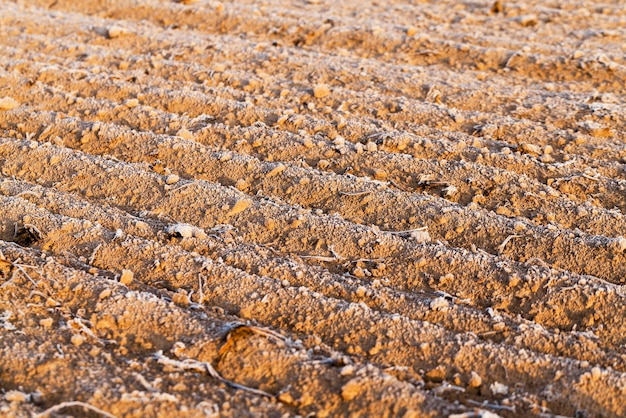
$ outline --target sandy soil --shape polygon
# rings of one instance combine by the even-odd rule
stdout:
[[[175,417],[311,416],[392,417],[622,417],[626,415],[626,14],[623,0],[475,1],[309,1],[3,0],[0,11],[0,416],[12,417],[51,416]]]

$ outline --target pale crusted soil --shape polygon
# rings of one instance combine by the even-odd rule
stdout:
[[[620,417],[626,415],[626,13],[622,0],[504,2],[501,10],[491,1],[376,2],[315,0],[259,1],[0,1],[0,416],[113,416],[117,417],[286,416]]]

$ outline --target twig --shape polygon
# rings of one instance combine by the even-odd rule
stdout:
[[[514,58],[521,55],[520,51],[516,51],[518,52],[513,53],[507,60],[504,65],[504,68],[509,68]]]
[[[366,191],[354,192],[339,192],[340,195],[349,196],[359,196],[369,194],[373,192],[374,191],[368,190],[364,190]]]
[[[503,253],[506,245],[508,244],[508,242],[514,238],[522,237],[522,235],[508,235],[502,243],[498,248],[499,253]]]
[[[382,232],[394,235],[401,235],[410,234],[414,232],[418,232],[427,230],[429,226],[424,226],[422,227],[421,227],[409,230],[395,231],[389,231],[381,230],[381,232]]]
[[[346,258],[344,257],[343,257],[337,253],[335,251],[333,247],[334,246],[329,245],[328,248],[329,252],[335,257],[335,259],[339,260],[343,260]]]
[[[212,365],[207,362],[203,362],[191,359],[187,359],[182,361],[172,359],[162,354],[162,351],[158,351],[154,357],[160,365],[161,364],[176,367],[183,370],[191,370],[199,372],[205,372],[217,380],[233,388],[242,390],[254,394],[271,398],[274,398],[274,395],[268,393],[258,389],[247,387],[231,381],[224,378],[214,369]]]
[[[28,268],[33,268],[35,269],[39,267],[21,264],[14,262],[9,263],[16,268],[37,288],[37,284],[24,269],[25,267]],[[8,284],[7,283],[11,282],[12,279],[8,281],[4,283],[3,283],[2,287],[3,287]]]
[[[582,177],[595,181],[599,181],[600,179],[584,173],[583,172]]]
[[[362,258],[358,259],[348,261],[351,263],[368,262],[382,262],[386,260],[385,258]]]
[[[487,331],[476,334],[481,337],[489,337],[497,334],[503,331],[494,330],[490,330],[492,331]]]
[[[305,259],[309,259],[326,262],[333,262],[338,261],[336,257],[323,256],[305,255],[297,255],[301,258]]]
[[[437,396],[442,394],[448,391],[463,392],[465,392],[465,389],[459,386],[449,384],[449,383],[445,382],[440,386],[436,387],[432,389],[432,392]]]
[[[169,193],[172,193],[178,191],[191,185],[194,185],[198,182],[196,181],[191,181],[173,189],[169,190]]]
[[[70,407],[79,406],[94,412],[98,413],[103,416],[107,418],[117,418],[117,417],[102,410],[96,407],[86,403],[78,401],[71,401],[67,402],[63,402],[52,407],[47,409],[41,413],[35,415],[36,418],[40,418],[48,416],[54,412],[58,411],[62,409]]]
[[[78,324],[81,330],[88,335],[99,342],[102,343],[102,342],[98,336],[88,327],[83,323],[81,318],[79,317],[75,317],[73,321],[74,321],[74,323]]]
[[[99,249],[100,249],[102,245],[100,242],[94,249],[88,261],[89,265],[93,265],[96,258],[96,254]],[[117,237],[117,232],[116,235]]]
[[[439,290],[438,290],[434,292],[434,293],[439,296],[446,298],[448,298],[453,301],[469,305],[472,303],[470,298],[460,298],[443,291]]]
[[[268,337],[280,341],[286,341],[287,339],[286,337],[274,331],[267,329],[259,327],[248,325],[243,325],[243,324],[230,330],[230,333],[236,329],[246,328],[254,333]]]
[[[475,401],[471,399],[468,399],[467,402],[472,405],[489,408],[495,410],[504,410],[508,411],[515,412],[515,408],[503,405],[492,404],[485,402],[481,402]]]
[[[430,57],[431,56],[435,56],[439,55],[439,53],[438,51],[430,50],[420,50],[422,51],[417,51],[412,54],[417,55],[425,55]]]
[[[133,374],[136,379],[144,388],[150,392],[157,392],[157,390],[148,382],[144,376],[137,372],[133,373]]]
[[[198,302],[199,304],[203,304],[204,299],[203,288],[202,276],[199,276],[198,279],[199,283],[198,298],[199,298]]]
[[[473,412],[467,412],[459,414],[453,414],[448,416],[448,418],[481,418],[481,413],[472,411]]]

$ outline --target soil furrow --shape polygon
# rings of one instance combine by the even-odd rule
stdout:
[[[0,416],[9,418],[67,416],[140,417],[339,416],[422,417],[626,417],[626,97],[626,11],[620,0],[440,1],[334,2],[330,0],[83,0],[0,0]]]
[[[276,253],[266,248],[240,242],[232,230],[224,228],[201,232],[199,237],[188,237],[179,241],[166,232],[176,225],[153,220],[147,223],[117,209],[94,205],[59,191],[12,180],[5,179],[0,184],[0,193],[28,200],[40,207],[61,215],[88,220],[94,223],[99,223],[108,229],[171,245],[176,245],[188,251],[192,251],[214,260],[221,259],[227,264],[253,274],[268,276],[281,281],[283,285],[298,287],[303,286],[327,296],[355,303],[364,303],[372,309],[392,314],[397,313],[409,318],[439,324],[453,332],[465,332],[469,330],[486,339],[494,339],[501,343],[542,353],[550,352],[604,366],[609,366],[619,371],[626,371],[626,360],[623,356],[600,350],[595,341],[577,333],[554,333],[544,329],[537,329],[529,322],[502,313],[491,315],[483,310],[475,310],[470,306],[471,302],[458,300],[437,291],[425,292],[401,292],[387,286],[379,279],[359,278],[353,275],[338,275]],[[457,303],[454,310],[431,309],[434,299],[443,298],[450,303]],[[364,260],[353,262],[354,268],[347,271],[363,272],[368,262]],[[509,332],[496,331],[503,324]]]
[[[334,362],[341,364],[341,359],[325,358],[323,351],[312,355],[301,346],[263,329],[251,328],[234,318],[219,316],[209,310],[193,310],[164,300],[165,293],[176,301],[175,293],[164,291],[153,292],[130,290],[118,283],[82,272],[65,268],[54,263],[44,265],[44,260],[13,248],[2,246],[8,261],[19,257],[21,263],[34,261],[33,280],[51,283],[58,289],[68,289],[83,286],[79,290],[85,298],[79,298],[67,291],[50,291],[46,296],[55,302],[57,321],[70,320],[66,333],[72,335],[72,343],[79,348],[85,344],[82,356],[91,367],[98,367],[91,357],[99,358],[102,346],[114,345],[118,356],[117,372],[125,378],[126,390],[135,396],[120,399],[118,405],[109,405],[105,408],[126,415],[131,405],[144,397],[144,402],[172,402],[172,389],[180,393],[181,389],[156,383],[163,391],[157,390],[149,381],[151,376],[158,376],[162,367],[176,371],[177,365],[160,361],[155,352],[164,352],[183,366],[195,361],[199,363],[191,371],[198,372],[203,363],[207,363],[226,378],[233,378],[245,387],[253,383],[262,390],[287,399],[286,393],[305,393],[317,400],[314,405],[300,405],[304,409],[323,411],[327,414],[341,414],[352,409],[346,399],[341,397],[342,387],[355,378],[359,381],[359,387],[364,393],[370,385],[383,385],[382,396],[363,410],[394,414],[413,409],[427,416],[433,416],[432,397],[394,379],[367,365],[351,363],[356,375],[343,374]],[[235,417],[247,413],[254,417],[254,404],[277,411],[272,415],[281,416],[290,405],[283,401],[283,405],[266,402],[267,397],[230,393],[221,391],[234,402],[240,397],[238,409],[226,413]],[[190,411],[179,411],[191,417],[202,413],[202,409],[212,405],[202,405],[200,401],[214,398],[219,394],[208,391],[201,376],[189,374],[188,385],[198,386],[185,403],[201,404]],[[263,350],[272,350],[276,364],[270,368],[271,374],[261,375],[253,367],[242,367],[241,363],[233,363],[232,356],[254,364]],[[44,355],[52,358],[56,352],[54,344],[68,339],[69,335],[59,335],[58,340],[46,341]],[[27,307],[41,317],[46,311],[40,296],[35,296],[35,303]],[[65,390],[76,392],[92,378],[91,373]],[[12,325],[23,329],[34,325],[22,322],[20,316],[27,316],[21,311],[18,317],[13,317]],[[25,384],[32,364],[25,375],[12,375],[12,381],[16,386]],[[411,401],[398,405],[390,405],[385,396],[402,397]],[[303,378],[287,384],[287,377],[320,375],[318,379]],[[49,388],[42,395],[50,403],[54,402],[55,392]],[[327,385],[334,386],[334,396],[327,396]],[[129,364],[134,372],[124,372],[120,369]],[[171,326],[178,322],[186,324],[184,329]],[[158,334],[146,332],[146,328],[159,330]],[[303,399],[292,399],[293,403],[305,403]],[[212,403],[223,404],[225,399],[218,399]],[[69,283],[63,283],[63,277],[70,277]],[[105,390],[107,388],[94,388],[94,392]],[[10,283],[9,287],[19,287],[17,283]],[[140,370],[143,379],[135,377]],[[31,289],[22,289],[21,293],[28,293]],[[179,415],[175,409],[168,413]],[[142,312],[152,312],[149,317]],[[141,288],[140,283],[131,287]]]
[[[60,25],[40,10],[36,17],[42,22],[39,32],[46,35],[20,35],[20,43],[27,43],[29,52],[41,50],[78,61],[87,59],[91,65],[103,65],[115,70],[119,68],[138,69],[150,68],[152,73],[171,80],[183,80],[213,84],[224,83],[232,87],[241,87],[254,96],[260,106],[276,97],[263,98],[267,91],[280,91],[314,69],[315,63],[310,52],[302,51],[287,54],[279,47],[262,47],[248,40],[226,37],[218,45],[228,44],[228,49],[214,46],[209,39],[196,39],[193,46],[168,53],[176,60],[156,60],[169,45],[175,46],[180,42],[177,36],[145,27],[133,36],[110,39],[102,46],[99,41],[102,37],[100,33],[84,34],[84,26],[74,20]],[[523,92],[518,84],[514,89],[509,88],[510,77],[483,76],[459,88],[447,82],[455,73],[442,74],[445,69],[432,70],[413,67],[399,71],[393,65],[375,66],[345,57],[329,56],[333,60],[331,68],[353,68],[354,72],[349,74],[344,70],[331,71],[318,77],[318,82],[328,82],[336,87],[333,96],[337,100],[348,100],[342,90],[358,91],[367,88],[379,91],[389,97],[384,100],[401,97],[440,102],[453,109],[476,110],[502,115],[512,113],[501,104],[513,100],[521,104],[513,111],[518,117],[544,123],[563,129],[570,128],[580,130],[578,124],[583,118],[616,130],[615,135],[621,135],[623,109],[615,93],[597,96],[561,91],[557,85],[551,85],[552,91],[560,91],[556,95],[528,84]],[[228,60],[227,76],[209,77],[213,63],[216,68],[222,60]],[[246,51],[240,55],[247,59],[234,62],[229,60],[229,50],[235,48]],[[269,81],[267,72],[262,70],[271,64],[278,64],[279,73],[275,69]],[[259,65],[254,75],[250,77],[251,64]],[[289,98],[296,106],[306,99]],[[12,20],[9,24],[18,25],[19,21]],[[383,84],[374,81],[383,79],[387,82]],[[99,44],[87,47],[86,42]],[[429,83],[419,83],[424,77]],[[484,83],[491,85],[486,92]],[[378,114],[385,109],[377,109]],[[15,46],[15,39],[10,40]]]
[[[441,162],[419,161],[410,161],[414,168],[404,168],[408,163],[400,157],[391,156],[392,161],[386,161],[386,167],[395,168],[384,170],[368,162],[369,169],[364,172],[357,170],[361,167],[348,157],[342,156],[342,149],[336,150],[332,147],[325,152],[324,158],[308,158],[311,164],[318,165],[323,162],[322,168],[330,168],[343,173],[351,167],[355,174],[375,176],[379,172],[394,179],[396,183],[405,184],[409,188],[420,188],[423,178],[428,184],[434,177],[437,183],[455,186],[455,194],[460,201],[465,204],[472,200],[479,202],[492,210],[500,209],[511,216],[535,217],[537,222],[541,222],[542,218],[559,217],[566,227],[575,228],[588,223],[571,220],[572,214],[580,213],[579,217],[586,218],[588,210],[572,210],[572,203],[558,199],[554,206],[545,208],[544,213],[536,213],[537,205],[530,200],[520,199],[522,206],[515,204],[521,211],[511,213],[506,207],[511,206],[507,197],[517,192],[502,190],[501,184],[514,183],[515,178],[510,178],[514,174],[501,171],[481,164],[478,170],[461,162],[443,163],[450,167],[441,170]],[[550,178],[547,182],[572,197],[592,195],[597,198],[590,201],[609,209],[618,208],[624,210],[626,203],[626,185],[623,180],[610,179],[599,177],[594,169],[587,169],[583,172],[562,178]],[[67,102],[63,105],[57,104],[58,109],[70,106],[82,110],[82,116],[89,118],[89,113],[96,113],[98,119],[111,120],[121,120],[136,127],[128,118],[132,115],[138,122],[146,119],[141,116],[146,108],[135,110],[109,102],[106,106],[97,105],[88,100],[74,99],[65,95]],[[534,195],[560,197],[555,188],[535,183],[535,187],[528,190],[528,183],[534,183],[532,179],[522,179],[523,187],[516,188],[518,193],[526,197]],[[206,111],[215,114],[226,112],[225,119],[241,117],[245,118],[250,111],[236,102],[225,101],[227,109],[215,110],[212,103]],[[140,124],[140,128],[162,132],[170,132],[172,126],[180,128],[181,123],[160,121],[153,114],[150,125]],[[405,150],[412,142],[414,150],[417,142],[393,139],[383,142],[385,149],[396,149]],[[292,130],[297,131],[303,121],[302,116],[286,116],[277,121],[282,126],[292,126]],[[15,91],[14,95],[19,99],[33,102],[41,100],[34,91],[28,95]],[[143,101],[157,100],[151,93],[152,99],[141,95]],[[258,120],[257,108],[254,108],[252,119]],[[482,152],[476,158],[477,162],[482,163]],[[96,105],[100,109],[96,112],[89,108]],[[411,176],[411,172],[421,172],[420,176]],[[51,92],[40,92],[39,95],[49,96]],[[502,157],[507,157],[512,154],[509,149]],[[359,136],[368,138],[367,130]],[[525,211],[523,205],[528,200],[529,206]],[[180,113],[186,113],[179,106],[176,110]],[[336,167],[331,167],[327,162],[336,163]],[[186,108],[193,108],[194,104],[188,103]],[[200,95],[197,99],[207,103]],[[108,116],[106,108],[114,115]],[[602,202],[595,196],[603,196]],[[616,191],[608,194],[607,189]],[[331,137],[336,138],[336,134],[331,133]],[[101,89],[99,95],[105,95]],[[413,156],[420,156],[416,151]],[[75,100],[81,101],[76,105]],[[140,111],[140,115],[133,113]],[[531,153],[526,149],[524,153]],[[195,107],[201,106],[198,102]],[[469,183],[467,179],[473,179]],[[171,100],[176,100],[173,96]]]
[[[587,288],[588,279],[556,270],[515,263],[479,252],[474,255],[468,251],[448,248],[440,244],[429,244],[410,235],[406,238],[371,227],[352,224],[336,216],[324,216],[321,211],[315,213],[295,207],[275,203],[262,198],[252,198],[234,189],[229,189],[204,181],[189,182],[183,189],[180,184],[166,185],[168,176],[139,170],[137,165],[125,164],[54,147],[50,144],[39,145],[35,142],[23,141],[21,147],[9,140],[1,145],[0,155],[12,155],[11,161],[5,161],[2,167],[4,175],[13,175],[70,192],[74,192],[125,208],[138,207],[143,215],[162,216],[175,222],[187,222],[209,230],[225,223],[236,227],[241,238],[261,244],[269,244],[283,253],[320,257],[342,272],[345,260],[376,259],[368,268],[372,277],[388,277],[390,284],[400,290],[428,289],[441,290],[484,308],[493,307],[541,321],[548,327],[569,330],[583,327],[596,333],[608,344],[620,344],[624,335],[612,331],[622,329],[624,324],[616,313],[615,306],[607,305],[607,311],[598,311],[593,302],[599,298],[621,298],[622,287],[600,281]],[[50,163],[52,155],[60,157],[65,164],[33,164],[34,158]],[[599,317],[605,324],[601,327],[593,327]],[[33,165],[40,166],[42,170],[24,169]],[[106,173],[117,173],[112,178]],[[31,162],[25,163],[26,154]]]
[[[374,57],[382,61],[406,62],[415,65],[450,64],[448,56],[453,50],[455,55],[454,65],[462,67],[484,69],[495,71],[504,67],[511,67],[541,80],[561,80],[565,74],[597,83],[600,92],[623,88],[626,72],[623,65],[594,57],[583,59],[573,59],[560,56],[520,51],[528,44],[523,43],[494,47],[492,42],[487,42],[485,46],[466,42],[463,38],[455,38],[448,27],[429,26],[430,34],[416,38],[407,37],[406,33],[386,24],[368,24],[357,26],[351,25],[348,18],[332,18],[332,24],[326,23],[323,17],[309,14],[296,17],[282,16],[280,10],[269,9],[252,11],[235,4],[228,4],[228,10],[219,11],[196,8],[192,10],[171,4],[162,4],[157,8],[149,4],[143,4],[137,8],[132,2],[121,1],[108,5],[106,14],[108,18],[124,20],[130,15],[137,19],[145,19],[165,27],[172,25],[184,25],[194,30],[209,33],[218,33],[243,31],[256,35],[260,41],[264,36],[270,39],[278,39],[285,44],[305,47],[314,50],[338,49],[361,56]],[[58,0],[54,8],[92,15],[100,13],[90,5],[77,9],[76,4]],[[514,54],[516,58],[514,67],[508,62]],[[154,20],[155,15],[161,16]],[[467,37],[466,31],[462,36]]]
[[[322,296],[303,288],[285,287],[276,280],[248,274],[174,248],[135,238],[113,239],[114,233],[97,225],[84,230],[80,238],[68,225],[73,221],[61,218],[49,222],[36,222],[45,240],[42,246],[47,251],[55,253],[69,252],[78,255],[93,251],[90,262],[96,267],[121,271],[131,263],[136,278],[149,284],[168,284],[175,289],[202,291],[202,302],[222,307],[244,318],[251,318],[276,327],[311,332],[333,347],[357,358],[366,358],[375,363],[388,364],[407,367],[415,380],[420,378],[419,370],[432,370],[438,368],[439,375],[451,380],[454,373],[461,373],[467,380],[473,371],[481,376],[485,384],[494,384],[498,380],[513,388],[513,382],[531,377],[536,385],[551,385],[551,389],[578,407],[590,408],[599,412],[617,416],[625,411],[615,401],[626,384],[626,376],[608,369],[600,370],[603,380],[593,380],[590,372],[585,372],[585,366],[576,362],[523,351],[517,352],[505,346],[489,347],[490,343],[476,341],[474,337],[457,334],[454,339],[446,338],[446,331],[431,324],[383,314],[357,304],[349,304]],[[51,219],[29,204],[25,205],[18,200],[2,198],[8,217],[18,220],[28,216],[40,219]],[[543,362],[560,362],[561,377],[555,378],[554,373],[535,367]],[[548,408],[566,409],[568,405],[547,400]],[[338,327],[334,320],[337,315],[348,321],[347,327]],[[541,397],[541,392],[532,387],[526,387],[521,391]],[[465,365],[470,357],[481,368],[469,370]],[[348,335],[357,345],[345,343],[344,335]],[[198,277],[204,277],[202,288],[198,287]],[[492,367],[495,353],[499,367]],[[589,403],[587,397],[594,394],[595,402]],[[135,260],[131,254],[142,254],[141,259]],[[402,335],[401,340],[391,338],[395,335]],[[94,247],[93,242],[104,242]],[[443,340],[452,342],[441,345]]]
[[[73,133],[61,135],[66,138],[65,144],[91,153],[112,155],[126,160],[154,164],[161,164],[193,180],[197,178],[234,186],[249,193],[275,196],[290,203],[331,213],[339,213],[343,218],[363,224],[376,224],[383,228],[398,231],[426,227],[435,240],[446,240],[456,246],[466,248],[483,248],[492,253],[503,253],[512,258],[523,261],[535,256],[555,266],[583,274],[591,274],[619,283],[622,276],[620,261],[624,256],[619,243],[622,237],[611,239],[601,236],[589,236],[571,231],[551,231],[549,227],[537,227],[470,207],[464,208],[450,204],[445,200],[386,190],[375,190],[381,186],[361,181],[355,184],[344,176],[310,173],[306,169],[277,163],[262,162],[254,158],[213,151],[189,141],[168,137],[160,139],[151,135],[123,134],[113,128],[109,133],[106,126],[91,133],[92,139],[84,133],[92,127],[73,127]],[[516,241],[507,248],[502,243],[511,235]],[[611,255],[610,263],[603,265],[592,260],[607,260],[606,254]],[[395,207],[406,208],[401,217],[395,215]],[[573,254],[569,260],[564,260],[561,252]],[[320,192],[326,184],[326,193]],[[367,208],[375,206],[376,211]]]

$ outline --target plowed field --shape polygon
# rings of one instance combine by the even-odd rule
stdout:
[[[625,417],[626,411],[626,9],[623,0],[439,1],[277,0],[255,1],[83,0],[1,0],[0,5],[0,416],[253,417]]]

